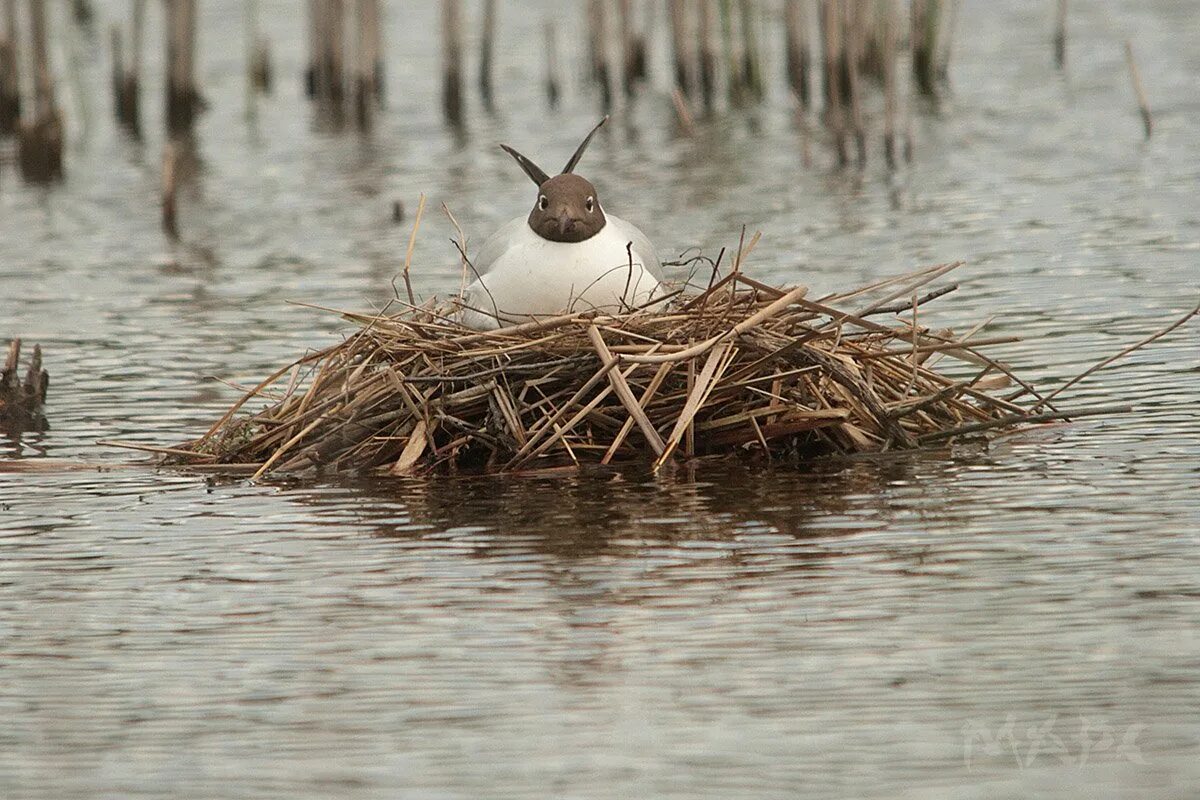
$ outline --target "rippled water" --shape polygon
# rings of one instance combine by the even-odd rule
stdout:
[[[67,184],[46,191],[20,187],[7,143],[0,146],[0,333],[43,343],[52,377],[49,432],[0,440],[0,457],[44,470],[0,473],[0,795],[7,797],[825,797],[1194,797],[1200,788],[1200,332],[1186,328],[1077,388],[1075,402],[1134,402],[1139,411],[955,452],[821,464],[804,473],[713,467],[664,475],[247,485],[155,472],[94,443],[105,438],[169,444],[203,429],[236,395],[206,375],[248,383],[341,330],[336,319],[285,301],[358,308],[385,303],[410,229],[389,223],[391,201],[448,203],[475,241],[529,204],[529,188],[495,143],[502,138],[548,164],[562,160],[594,119],[596,103],[573,76],[563,110],[547,114],[540,95],[541,54],[508,50],[500,58],[500,116],[473,114],[465,141],[446,134],[437,113],[435,3],[390,18],[389,107],[371,139],[318,130],[299,95],[302,17],[285,1],[260,3],[272,26],[279,90],[245,118],[237,2],[204,3],[203,82],[213,106],[197,130],[203,170],[181,198],[182,245],[171,247],[157,231],[158,105],[150,102],[144,145],[116,133],[107,107],[103,23],[57,52],[77,59],[83,84],[64,96],[71,123]],[[765,234],[747,269],[768,282],[805,282],[822,292],[932,262],[967,258],[960,291],[929,307],[932,322],[962,328],[996,313],[990,333],[1027,337],[1002,355],[1049,386],[1183,314],[1200,292],[1200,7],[1186,0],[1073,4],[1068,73],[1051,68],[1049,4],[968,1],[962,9],[949,104],[916,117],[916,165],[891,179],[877,157],[863,175],[833,171],[829,150],[816,145],[812,169],[800,166],[801,139],[779,90],[761,112],[706,124],[692,141],[672,137],[664,78],[596,140],[585,162],[611,210],[638,221],[666,252],[733,244],[742,223]],[[430,213],[417,246],[416,283],[426,294],[458,286],[450,224]],[[1144,143],[1121,52],[1126,36],[1134,40],[1157,119],[1154,140]],[[502,42],[539,41],[541,16],[502,3]],[[147,97],[158,98],[157,51]],[[99,2],[102,21],[126,6]]]

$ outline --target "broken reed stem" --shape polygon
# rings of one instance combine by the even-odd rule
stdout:
[[[561,91],[556,27],[553,19],[547,19],[544,24],[544,40],[546,56],[546,71],[545,86],[548,104],[552,108],[556,108],[560,99]]]
[[[845,167],[849,162],[846,138],[845,111],[843,106],[842,69],[843,49],[844,45],[841,38],[841,17],[838,0],[824,0],[820,3],[825,85],[825,118],[834,138],[839,165]]]
[[[268,40],[260,31],[258,0],[246,0],[246,64],[248,109],[252,107],[254,93],[269,93],[271,89],[270,49]]]
[[[912,71],[918,90],[927,97],[936,98],[938,94],[938,70],[937,61],[941,0],[912,0],[911,9],[911,31]]]
[[[29,0],[30,41],[32,58],[34,97],[33,113],[30,120],[18,122],[18,160],[23,178],[28,182],[45,183],[63,178],[63,123],[56,103],[55,90],[49,57],[45,0]]]
[[[411,264],[417,235],[423,215],[427,197],[421,193],[412,231],[406,252],[403,273],[403,278],[407,293],[409,304],[414,307],[416,303],[410,279]]]
[[[859,74],[878,80],[881,85],[883,80],[882,54],[883,50],[883,24],[886,13],[887,0],[867,0],[856,11],[858,16],[860,48]]]
[[[196,0],[173,0],[166,4],[166,53],[168,73],[166,91],[166,120],[168,131],[174,134],[190,131],[199,107],[199,96],[194,76],[196,37]]]
[[[736,108],[744,106],[747,102],[746,91],[746,81],[744,73],[745,61],[742,49],[742,39],[735,33],[736,18],[733,0],[720,0],[721,29],[725,61],[727,90],[730,104]]]
[[[113,71],[112,77],[115,115],[119,124],[136,137],[140,135],[140,81],[145,10],[145,0],[131,0],[130,47],[131,58],[127,65],[124,58],[123,41],[120,26],[114,25],[111,32]]]
[[[306,96],[311,99],[316,99],[318,92],[320,53],[320,46],[322,35],[322,6],[323,0],[307,0],[308,61],[303,76]]]
[[[711,115],[715,109],[718,61],[714,36],[715,22],[713,0],[699,0],[698,7],[699,16],[698,21],[699,54],[698,71],[698,78],[700,94],[706,113]]]
[[[1132,405],[1122,404],[1110,405],[1034,414],[1030,413],[1018,413],[982,422],[969,424],[943,431],[937,431],[922,436],[919,440],[920,445],[930,444],[961,436],[979,433],[1006,427],[1099,416],[1111,416],[1119,414],[1130,413],[1133,409]]]
[[[356,61],[354,93],[355,116],[359,130],[367,130],[372,126],[375,108],[382,96],[379,85],[381,69],[381,35],[380,0],[356,0]]]
[[[656,18],[656,6],[649,2],[635,4],[634,8],[643,8],[644,12],[642,24],[635,33],[634,48],[634,73],[638,82],[645,82],[649,79],[647,41],[651,36]]]
[[[627,97],[633,96],[638,78],[638,40],[635,33],[634,21],[633,0],[620,0],[618,7],[619,16],[621,54],[621,79],[624,92]]]
[[[329,103],[340,112],[344,100],[346,83],[345,78],[345,0],[324,0],[325,14],[324,32],[325,36],[322,46],[322,93]]]
[[[496,5],[498,0],[483,0],[482,23],[481,29],[478,84],[480,94],[484,108],[490,112],[493,108],[493,60],[497,10]]]
[[[959,11],[963,0],[946,0],[947,9],[938,24],[939,28],[938,34],[939,46],[936,71],[939,81],[944,84],[948,82],[949,66],[951,62]]]
[[[119,123],[124,124],[124,102],[123,98],[124,80],[126,72],[124,61],[123,42],[121,29],[119,25],[114,24],[110,30],[110,55],[112,64],[111,83],[114,99],[114,111]]]
[[[34,81],[35,117],[40,117],[49,112],[55,104],[55,92],[49,57],[45,0],[30,0],[29,5],[30,34]]]
[[[865,126],[861,105],[861,88],[859,80],[859,70],[862,46],[862,3],[844,4],[842,22],[846,37],[845,46],[845,56],[847,88],[847,95],[849,102],[851,123],[855,137],[858,165],[860,169],[865,167],[867,158]]]
[[[680,133],[686,137],[691,137],[694,133],[694,120],[686,99],[678,87],[673,87],[671,94],[672,100]]]
[[[1055,26],[1054,43],[1055,62],[1058,69],[1064,69],[1066,62],[1066,46],[1067,36],[1066,31],[1068,11],[1068,0],[1057,0],[1056,22]]]
[[[1133,86],[1137,99],[1144,127],[1146,140],[1152,137],[1153,130],[1153,119],[1140,73],[1135,57],[1131,40],[1127,39],[1125,43],[1125,54]]]
[[[82,26],[90,26],[94,18],[94,9],[90,0],[73,0],[72,5],[73,16],[76,23]]]
[[[1144,347],[1181,327],[1200,315],[1200,303],[1180,318],[1166,327],[1092,366],[1079,375],[1070,380],[1039,401],[1031,410],[1035,411],[1044,406],[1067,389],[1077,384],[1091,375],[1123,357]]]
[[[609,59],[607,15],[606,10],[607,5],[606,0],[588,0],[587,10],[588,14],[589,50],[591,64],[591,75],[601,92],[601,107],[605,114],[612,110],[614,100]]]
[[[172,240],[178,240],[177,211],[178,151],[175,142],[167,141],[164,145],[162,165],[161,184],[161,220],[163,231]]]
[[[459,0],[441,0],[441,10],[443,72],[442,107],[445,120],[452,128],[463,128],[465,121],[462,64],[462,40],[463,36],[461,6]]]
[[[346,32],[347,0],[309,0],[309,63],[305,72],[306,94],[317,103],[317,114],[319,120],[338,130],[345,122],[347,89],[353,98],[360,73],[356,62],[348,64],[346,52]],[[359,1],[354,27],[357,32],[357,57],[362,58],[364,48],[378,50],[377,35],[363,30],[363,22],[369,23],[371,13],[378,20],[378,6],[366,7]],[[378,70],[375,71],[376,88],[378,91]]]
[[[19,35],[17,8],[17,0],[3,0],[3,11],[4,33],[0,40],[0,137],[15,134],[21,117]]]
[[[127,108],[124,117],[133,129],[140,129],[140,81],[142,69],[146,0],[132,0],[131,18],[131,60],[123,91],[123,98]]]
[[[884,86],[884,151],[886,163],[889,170],[895,170],[897,166],[896,151],[896,128],[897,106],[896,53],[897,23],[896,0],[883,0],[881,64]]]
[[[739,0],[741,30],[743,45],[743,67],[742,71],[748,96],[757,101],[765,96],[765,87],[762,75],[761,60],[757,30],[757,20],[756,7],[753,0]]]
[[[674,84],[686,99],[691,96],[693,83],[691,71],[691,37],[688,30],[686,7],[686,0],[668,0],[668,13],[672,51]]]
[[[46,429],[46,421],[43,413],[49,382],[48,372],[43,368],[41,347],[35,343],[23,381],[19,373],[22,339],[16,338],[9,343],[6,356],[0,367],[0,431],[18,434],[24,431],[40,431]]]
[[[808,0],[785,0],[784,13],[786,68],[789,87],[799,100],[802,109],[807,111],[811,106],[810,69],[811,59],[808,38]]]
[[[820,0],[818,7],[818,18],[823,56],[823,62],[827,65],[822,80],[822,90],[827,110],[836,102],[842,108],[848,110],[850,103],[850,85],[849,60],[850,38],[847,21],[853,12],[850,4],[841,0]]]

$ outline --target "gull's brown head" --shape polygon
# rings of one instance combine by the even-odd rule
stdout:
[[[539,187],[538,197],[528,219],[530,227],[543,238],[551,241],[571,243],[585,241],[600,231],[605,226],[606,221],[593,184],[581,176],[568,173],[550,178]]]
[[[538,194],[528,220],[530,227],[542,238],[556,242],[573,243],[585,241],[600,231],[607,224],[596,190],[590,181],[572,173],[597,130],[608,120],[607,115],[596,125],[579,146],[559,175],[551,177],[529,159],[507,145],[501,145],[517,162],[538,187]]]

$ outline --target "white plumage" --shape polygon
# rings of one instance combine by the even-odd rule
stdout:
[[[472,262],[479,277],[465,289],[461,323],[474,329],[485,330],[528,321],[536,317],[593,310],[612,312],[642,305],[653,298],[662,278],[661,264],[650,241],[635,225],[605,212],[606,225],[594,235],[582,242],[558,242],[543,238],[531,228],[525,216],[514,219],[488,238]]]

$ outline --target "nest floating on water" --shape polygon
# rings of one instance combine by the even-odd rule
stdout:
[[[345,340],[283,368],[246,395],[201,438],[166,451],[169,462],[228,472],[291,473],[319,470],[409,474],[442,469],[497,473],[595,464],[664,463],[674,457],[750,452],[774,458],[800,458],[814,454],[875,452],[925,446],[962,435],[1061,417],[1035,390],[977,348],[1016,339],[960,337],[920,327],[918,304],[951,291],[953,285],[918,299],[914,291],[960,265],[933,267],[815,302],[799,287],[781,291],[734,272],[698,295],[677,294],[663,311],[637,310],[609,316],[570,314],[486,332],[463,329],[430,303],[395,316],[344,314],[360,327]],[[956,379],[931,368],[944,355],[966,366],[971,374]],[[270,400],[270,406],[248,416],[238,414],[255,397]],[[877,322],[871,317],[912,308],[911,318]],[[1021,386],[1006,399],[993,393],[998,387]],[[851,313],[840,306],[878,298]]]

